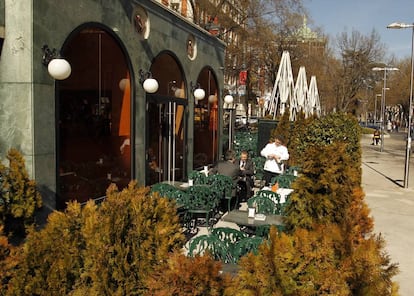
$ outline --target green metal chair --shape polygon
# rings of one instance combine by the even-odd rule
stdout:
[[[208,184],[208,177],[202,172],[194,170],[194,171],[189,172],[188,177],[189,180],[192,179],[194,185],[199,185]]]
[[[251,252],[257,253],[258,247],[265,239],[262,237],[250,237],[243,232],[236,229],[225,227],[212,228],[209,234],[197,237],[190,241],[188,249],[188,255],[193,256],[197,254],[201,255],[206,252],[208,252],[213,256],[215,260],[219,260],[225,264],[229,264],[237,263],[240,258]]]
[[[264,169],[263,171],[265,160],[267,160],[263,157],[259,156],[255,157],[253,157],[252,160],[254,162],[255,168],[255,174],[254,176],[255,180],[263,180],[264,176]]]
[[[241,239],[234,244],[233,249],[233,256],[238,260],[249,253],[253,253],[253,254],[257,255],[259,246],[265,241],[264,237],[258,236],[248,236]]]
[[[228,246],[232,245],[241,239],[246,237],[248,236],[244,233],[236,229],[227,227],[219,227],[211,229],[211,234],[217,237],[222,241],[224,241]]]
[[[168,196],[173,192],[177,191],[177,188],[170,184],[164,183],[160,182],[162,183],[157,183],[152,185],[150,191],[151,193],[156,192],[158,192],[160,196],[165,197],[170,197]]]
[[[281,215],[282,211],[282,207],[280,203],[280,195],[275,192],[268,190],[260,190],[252,197],[247,201],[248,206],[256,208],[256,213],[263,214],[270,214]]]
[[[272,178],[271,183],[272,185],[276,183],[278,183],[278,187],[281,188],[291,188],[291,184],[295,181],[297,177],[292,174],[287,174],[285,173]]]
[[[231,203],[234,198],[236,200],[235,203],[236,206],[238,202],[236,192],[236,188],[231,177],[223,175],[217,174],[213,174],[215,175],[209,175],[207,181],[211,188],[221,199],[227,201],[227,210],[230,211],[231,209]]]
[[[189,242],[188,250],[188,254],[191,258],[195,255],[201,255],[206,252],[210,253],[215,260],[221,261],[225,263],[233,262],[233,258],[230,257],[227,246],[225,242],[220,240],[217,236],[209,234],[201,235],[194,238]]]
[[[208,227],[210,224],[210,214],[216,211],[218,207],[219,203],[219,198],[215,192],[211,190],[208,185],[195,185],[189,187],[187,191],[188,193],[187,200],[184,201],[184,205],[191,217],[194,221],[194,227],[197,225],[198,215],[204,215]]]
[[[188,213],[185,204],[189,198],[187,192],[182,190],[178,189],[172,185],[165,183],[157,183],[152,186],[150,191],[151,193],[158,192],[160,196],[170,199],[175,201],[177,208],[177,213],[179,217],[180,222],[185,229],[190,229],[190,221]]]

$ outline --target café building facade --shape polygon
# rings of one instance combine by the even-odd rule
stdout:
[[[17,148],[24,156],[30,177],[36,181],[47,209],[63,209],[69,200],[83,201],[103,198],[110,182],[123,189],[131,180],[137,180],[139,185],[146,186],[165,180],[186,180],[189,171],[214,163],[222,154],[223,141],[221,136],[223,129],[221,121],[223,100],[223,74],[225,43],[193,23],[191,6],[182,2],[175,12],[167,2],[122,0],[35,0],[0,0],[0,157],[4,161],[9,148]]]

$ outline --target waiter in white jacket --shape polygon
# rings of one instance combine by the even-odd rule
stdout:
[[[288,150],[283,144],[283,138],[279,136],[276,136],[273,142],[269,142],[261,151],[261,156],[265,157],[266,159],[264,166],[264,172],[265,186],[269,186],[272,178],[284,173],[284,164],[283,162],[289,159],[289,155]]]

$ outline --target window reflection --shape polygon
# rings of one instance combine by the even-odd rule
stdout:
[[[116,183],[120,189],[126,186],[131,178],[131,100],[129,76],[124,55],[115,40],[106,32],[98,28],[89,28],[80,32],[71,41],[64,50],[65,57],[70,60],[73,67],[73,73],[68,79],[58,83],[59,116],[58,121],[58,165],[59,169],[58,184],[59,208],[64,208],[68,201],[73,200],[84,202],[89,199],[103,197],[110,183]]]
[[[201,169],[205,166],[214,164],[217,160],[218,154],[218,128],[219,124],[218,113],[219,107],[217,83],[214,75],[211,69],[205,68],[200,74],[197,80],[201,83],[200,87],[206,91],[206,98],[195,102],[194,107],[194,148],[193,169]]]

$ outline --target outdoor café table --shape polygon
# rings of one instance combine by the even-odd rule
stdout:
[[[228,222],[232,222],[240,226],[245,226],[253,228],[264,225],[284,225],[283,221],[283,216],[279,215],[269,214],[267,214],[265,220],[261,220],[253,218],[249,218],[248,216],[248,212],[247,211],[237,210],[232,210],[227,214],[223,216],[222,216],[221,220]]]

